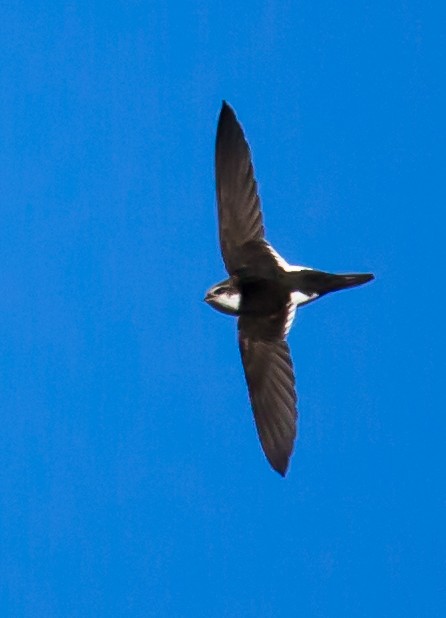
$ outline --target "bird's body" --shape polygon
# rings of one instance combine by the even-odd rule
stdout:
[[[373,279],[372,274],[333,274],[301,266],[291,266],[278,254],[264,238],[263,222],[249,147],[231,106],[224,102],[220,113],[216,142],[216,177],[220,243],[224,262],[230,277],[209,289],[205,299],[212,307],[224,313],[238,316],[239,346],[257,429],[263,450],[272,467],[282,475],[286,473],[296,434],[296,398],[294,372],[286,337],[291,327],[297,307],[311,302],[327,293],[359,285]]]

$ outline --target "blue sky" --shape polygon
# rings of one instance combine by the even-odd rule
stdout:
[[[16,2],[3,7],[0,28],[1,389],[0,474],[0,614],[17,617],[248,617],[443,616],[445,611],[445,419],[443,306],[446,110],[444,12],[440,2],[402,1],[162,2],[136,2]],[[234,321],[211,310],[202,301],[205,289],[225,276],[217,244],[212,150],[221,99],[233,104],[251,143],[269,239],[287,260],[333,271],[374,271],[375,284],[330,296],[300,311],[290,337],[299,391],[300,433],[289,474],[284,481],[269,468],[257,442],[238,354]]]

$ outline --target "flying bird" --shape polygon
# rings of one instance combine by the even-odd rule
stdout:
[[[232,108],[223,102],[218,122],[215,152],[215,166],[219,235],[222,256],[229,278],[211,287],[206,293],[205,301],[218,311],[238,317],[238,335],[241,357],[258,435],[265,455],[273,469],[285,477],[296,436],[297,402],[294,371],[289,347],[286,340],[298,307],[305,305],[328,293],[363,284],[375,278],[372,274],[333,274],[302,266],[294,266],[287,263],[266,240],[261,207],[248,143]]]

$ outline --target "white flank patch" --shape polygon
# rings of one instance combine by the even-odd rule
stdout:
[[[269,243],[266,243],[268,249],[271,254],[275,259],[278,265],[284,270],[288,272],[297,272],[303,270],[313,270],[313,269],[305,266],[297,265],[291,265],[281,256],[277,252]]]
[[[284,338],[287,336],[291,328],[296,312],[297,306],[295,303],[291,302],[290,304],[289,302],[287,309],[288,309],[287,318],[285,323],[284,332]]]
[[[297,307],[305,304],[317,298],[318,294],[312,294],[308,295],[299,291],[291,292],[291,301],[288,305],[288,311],[284,329],[284,338],[288,335],[295,317]],[[311,268],[300,265],[291,265],[268,243],[266,243],[268,250],[275,259],[278,265],[287,272],[298,272],[304,270],[314,270]]]
[[[295,292],[291,292],[291,298],[292,302],[296,307],[307,303],[311,301],[316,299],[319,295],[315,293],[311,294],[304,294],[303,292],[297,291],[293,291]]]
[[[284,328],[284,338],[288,335],[294,320],[297,308],[297,307],[308,303],[317,298],[319,294],[314,294],[308,295],[298,291],[296,291],[291,293],[291,302],[288,304],[287,309],[288,312]]]

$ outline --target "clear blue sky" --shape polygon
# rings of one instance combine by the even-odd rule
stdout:
[[[439,617],[445,614],[445,443],[446,433],[444,339],[446,45],[444,39],[445,7],[425,0],[327,1],[128,1],[14,2],[2,7],[0,23],[0,342],[0,615],[10,618],[185,617],[234,618]],[[301,310],[290,336],[299,390],[300,433],[288,478],[283,480],[269,468],[257,442],[237,349],[235,321],[213,311],[202,302],[205,289],[225,276],[217,244],[213,160],[217,116],[223,97],[234,106],[251,143],[269,239],[289,261],[333,271],[373,271],[378,279],[372,285],[333,295]]]

